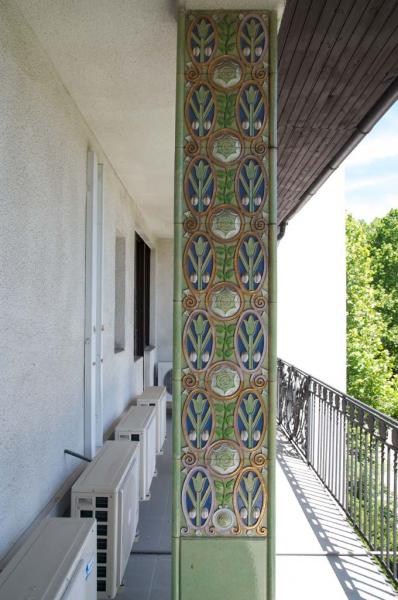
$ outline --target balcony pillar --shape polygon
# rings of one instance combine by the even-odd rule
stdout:
[[[173,519],[173,600],[274,600],[274,558],[276,351],[276,67],[277,60],[276,17],[275,11],[207,10],[181,10],[179,15],[177,81],[175,194],[174,342],[173,453],[174,498]]]

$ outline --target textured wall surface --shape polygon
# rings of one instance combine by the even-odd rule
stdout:
[[[150,231],[159,236],[172,236],[173,162],[174,155],[172,142],[174,130],[176,19],[175,14],[176,2],[167,0],[85,0],[76,2],[61,0],[14,0],[20,7],[48,53],[88,124],[97,135],[107,155],[140,209],[147,214]],[[157,43],[147,43],[155,33]]]
[[[114,175],[113,171],[107,169],[104,175],[104,327],[104,407],[103,414],[104,430],[108,429],[115,421],[123,410],[127,401],[134,396],[135,377],[134,368],[134,270],[135,224],[136,220],[134,208],[131,200]],[[115,284],[115,243],[116,235],[126,237],[126,283],[125,316],[125,350],[115,354],[114,350]]]
[[[157,243],[156,302],[156,328],[157,334],[156,341],[158,361],[172,361],[173,331],[173,310],[172,306],[173,298],[173,239],[159,239]]]
[[[345,391],[346,377],[345,233],[344,170],[340,168],[294,218],[288,226],[285,237],[278,244],[278,298],[279,302],[278,319],[278,356],[341,390]]]
[[[93,149],[104,166],[105,233],[104,238],[104,427],[108,427],[120,414],[133,394],[133,275],[135,210],[132,203],[33,34],[13,2],[2,0],[0,4],[0,229],[0,333],[2,344],[0,379],[0,556],[4,553],[41,510],[68,475],[80,463],[71,457],[65,458],[63,451],[67,447],[79,452],[83,451],[83,404],[85,225],[86,167],[88,146]],[[126,351],[114,355],[114,278],[116,229],[126,236],[126,261],[127,279],[126,302]]]

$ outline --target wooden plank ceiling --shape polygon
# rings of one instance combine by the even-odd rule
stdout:
[[[388,108],[398,95],[398,0],[288,0],[279,33],[279,104],[278,108],[279,140],[279,224],[286,222],[309,198],[321,183],[338,165],[343,155],[349,152]]]

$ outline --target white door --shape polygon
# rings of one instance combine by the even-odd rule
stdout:
[[[98,200],[97,213],[97,282],[96,321],[96,400],[95,404],[96,408],[96,444],[97,448],[103,446],[103,337],[104,333],[103,314],[103,165],[98,163],[98,192],[97,196]]]
[[[103,240],[102,222],[103,220],[102,165],[98,165],[95,153],[89,150],[87,164],[86,226],[85,318],[85,366],[84,373],[85,381],[84,422],[84,442],[85,454],[90,458],[96,454],[96,446],[102,445],[102,335],[103,331],[102,318],[102,262]]]

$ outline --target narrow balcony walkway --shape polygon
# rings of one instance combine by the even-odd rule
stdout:
[[[298,455],[288,440],[280,433],[278,446],[277,499],[277,600],[319,600],[392,600],[398,596],[377,565],[368,553],[335,501],[312,471]]]
[[[334,501],[307,465],[302,461],[286,438],[280,434],[278,453],[277,493],[278,497],[277,528],[277,600],[385,600],[392,600],[398,596],[366,550]],[[168,423],[168,433],[163,456],[157,457],[158,476],[152,481],[151,500],[140,504],[139,540],[135,545],[125,574],[125,584],[117,596],[117,600],[170,600],[171,537],[171,419]],[[225,600],[220,589],[220,600]]]

